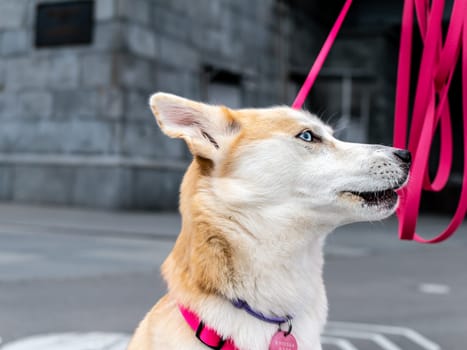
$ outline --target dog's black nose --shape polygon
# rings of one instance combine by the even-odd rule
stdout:
[[[411,162],[411,154],[409,151],[400,149],[397,149],[394,153],[397,157],[405,163],[410,164]]]

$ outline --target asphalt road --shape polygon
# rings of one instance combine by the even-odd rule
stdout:
[[[85,333],[92,332],[130,334],[138,322],[164,292],[165,286],[159,275],[159,266],[171,248],[179,226],[177,214],[100,213],[63,209],[0,205],[0,336],[5,347],[32,335],[43,335],[72,332]],[[330,237],[326,249],[325,279],[330,303],[330,324],[323,338],[326,350],[422,350],[467,350],[467,225],[463,226],[453,239],[442,245],[429,246],[397,241],[395,219],[383,223],[361,224],[344,227]],[[441,228],[445,221],[443,218],[425,217],[418,230],[428,235]],[[20,349],[42,349],[36,345]],[[53,347],[41,347],[48,350]]]

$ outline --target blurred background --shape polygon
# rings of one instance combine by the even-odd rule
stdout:
[[[236,108],[291,104],[343,4],[343,0],[86,0],[75,1],[23,0],[0,0],[0,211],[0,333],[3,343],[35,334],[77,331],[113,331],[128,334],[166,287],[158,276],[158,267],[172,245],[180,226],[176,212],[180,180],[191,158],[183,142],[162,136],[148,107],[149,95],[159,90],[185,97]],[[383,224],[348,227],[352,235],[337,234],[327,247],[331,315],[334,320],[409,327],[433,338],[447,350],[465,350],[467,322],[467,279],[462,267],[467,263],[465,225],[455,239],[438,248],[416,246],[397,241],[395,220]],[[402,0],[356,0],[305,106],[335,127],[337,136],[350,141],[391,144]],[[448,219],[442,215],[454,211],[460,191],[462,170],[460,69],[457,70],[450,95],[456,143],[454,169],[446,190],[435,196],[426,194],[422,204],[426,220],[420,228],[429,234],[441,229]],[[388,349],[392,350],[441,349],[435,344],[404,341],[407,328],[393,329],[393,347],[364,339],[348,341],[348,333],[382,334],[389,329],[348,329],[336,323],[325,349]],[[414,63],[419,57],[421,49],[419,40],[415,40]],[[447,1],[444,23],[447,27],[452,1]],[[431,165],[434,171],[437,164],[436,140]]]
[[[115,209],[176,209],[178,184],[190,157],[183,143],[161,136],[148,107],[148,97],[155,91],[171,92],[188,98],[237,107],[259,107],[292,102],[342,5],[342,0],[317,1],[313,0],[217,0],[114,0],[60,1],[0,0],[0,196],[0,200],[30,203],[43,203]],[[402,1],[357,0],[353,6],[307,103],[307,108],[332,124],[340,137],[354,141],[390,144],[392,139],[394,96]],[[456,162],[448,190],[435,200],[423,201],[428,210],[452,210],[456,203],[455,194],[459,192],[462,163]],[[455,128],[460,134],[460,87],[452,92]],[[460,71],[453,84],[460,84]]]

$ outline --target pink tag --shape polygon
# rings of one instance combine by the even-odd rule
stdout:
[[[298,348],[296,340],[292,334],[286,335],[285,336],[286,333],[282,331],[278,331],[272,338],[269,348],[269,350],[298,350]]]

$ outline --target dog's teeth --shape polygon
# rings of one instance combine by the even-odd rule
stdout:
[[[396,194],[393,190],[389,190],[376,191],[372,192],[368,192],[350,191],[349,193],[355,196],[361,197],[364,201],[363,206],[369,206],[380,205],[391,202],[396,199]]]

